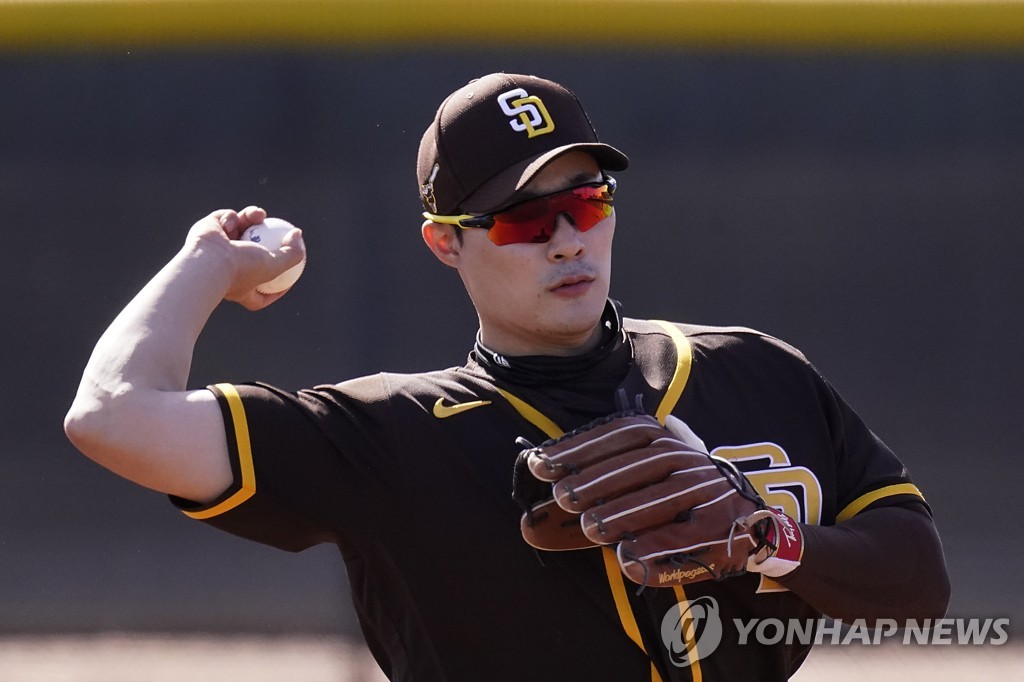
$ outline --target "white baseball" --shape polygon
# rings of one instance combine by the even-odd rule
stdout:
[[[286,220],[268,217],[264,222],[250,227],[243,232],[242,239],[259,244],[272,251],[280,248],[284,238],[294,226]],[[292,286],[299,278],[304,270],[305,258],[300,262],[275,278],[256,287],[258,293],[269,294],[281,292]]]

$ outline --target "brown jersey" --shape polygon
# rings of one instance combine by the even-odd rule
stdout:
[[[708,327],[618,318],[614,315],[603,347],[581,359],[503,358],[478,345],[465,366],[421,374],[380,374],[292,393],[262,384],[213,385],[223,411],[236,482],[221,497],[204,507],[174,499],[187,515],[241,536],[293,551],[328,541],[340,547],[365,640],[384,671],[394,680],[672,680],[787,679],[811,648],[806,644],[742,645],[734,621],[756,618],[816,618],[816,611],[784,587],[755,574],[671,589],[648,588],[637,593],[603,548],[557,553],[535,552],[519,535],[520,508],[511,499],[511,476],[520,436],[536,443],[616,410],[616,395],[624,395],[661,419],[670,413],[686,421],[716,455],[728,458],[744,471],[766,501],[802,523],[830,525],[875,506],[921,504],[921,497],[902,464],[798,351],[776,339],[749,329]],[[669,609],[713,597],[724,630],[714,653],[680,667],[662,635],[662,621]]]

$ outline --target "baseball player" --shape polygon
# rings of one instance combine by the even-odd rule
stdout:
[[[532,76],[498,73],[472,81],[446,98],[422,139],[417,162],[425,244],[442,263],[457,270],[479,315],[479,329],[464,366],[411,375],[384,373],[293,392],[258,383],[185,387],[194,344],[210,313],[224,299],[258,311],[284,294],[259,294],[255,288],[303,259],[305,247],[297,230],[274,252],[238,240],[243,230],[267,217],[261,208],[216,211],[192,226],[182,248],[124,309],[98,341],[64,425],[69,437],[86,455],[130,480],[165,493],[188,516],[238,535],[292,551],[330,542],[340,549],[364,637],[383,670],[392,680],[782,680],[794,673],[811,648],[805,641],[746,642],[738,628],[754,619],[899,619],[937,617],[945,612],[949,590],[941,547],[926,502],[900,462],[798,350],[758,331],[632,319],[609,297],[617,173],[629,165],[626,155],[600,140],[575,94],[555,82]],[[697,641],[714,615],[721,641]]]

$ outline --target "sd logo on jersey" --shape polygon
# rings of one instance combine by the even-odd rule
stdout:
[[[556,127],[543,102],[539,97],[529,95],[523,88],[516,88],[498,96],[497,101],[503,112],[513,120],[508,121],[512,129],[518,132],[526,132],[529,138],[552,132]]]

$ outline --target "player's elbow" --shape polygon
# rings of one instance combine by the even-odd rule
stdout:
[[[65,434],[73,445],[84,454],[88,456],[100,448],[105,430],[103,422],[106,418],[98,401],[83,399],[80,395],[75,400],[65,416],[63,424]]]
[[[940,562],[932,567],[933,575],[926,579],[929,588],[924,590],[921,597],[917,601],[913,610],[917,612],[911,616],[917,620],[935,620],[944,617],[947,611],[951,595],[951,586],[944,562]]]
[[[906,568],[901,579],[890,592],[883,616],[904,622],[922,622],[943,618],[950,602],[951,586],[941,542],[931,520],[924,513],[915,513],[910,517],[917,528],[908,522],[904,526],[903,536],[906,548],[903,562]]]
[[[917,620],[942,618],[947,611],[951,594],[951,585],[940,538],[932,520],[923,513],[918,512],[910,516],[915,522],[904,524],[904,538],[909,550],[916,559],[913,563],[914,568],[912,583],[917,587],[916,591],[906,588],[906,593],[916,595],[906,606],[906,616]]]
[[[155,463],[143,443],[147,432],[147,411],[136,404],[143,399],[128,387],[114,392],[79,392],[64,419],[64,431],[70,441],[81,453],[100,466],[128,480],[153,489],[162,490],[162,479],[154,477],[161,472],[154,467]]]
[[[140,388],[124,383],[109,389],[89,387],[79,391],[64,420],[65,433],[73,445],[91,460],[122,478],[147,488],[201,503],[213,500],[232,484],[233,476],[225,439],[223,420],[213,395],[201,390],[197,399],[190,401],[187,393]]]
[[[951,596],[951,585],[949,581],[948,574],[943,573],[943,582],[940,590],[934,599],[931,610],[933,619],[943,617],[947,612]]]
[[[884,609],[880,617],[866,619],[870,626],[882,621],[897,623],[899,627],[908,627],[914,624],[933,622],[943,618],[946,613],[950,598],[950,585],[947,574],[943,571],[935,571],[929,576],[921,575],[922,583],[927,586],[919,592],[916,597],[901,603],[895,603]]]
[[[104,453],[111,451],[116,441],[119,427],[118,406],[120,399],[114,393],[106,394],[92,393],[80,390],[65,416],[63,424],[65,434],[73,445],[85,455],[101,464],[106,465]]]

